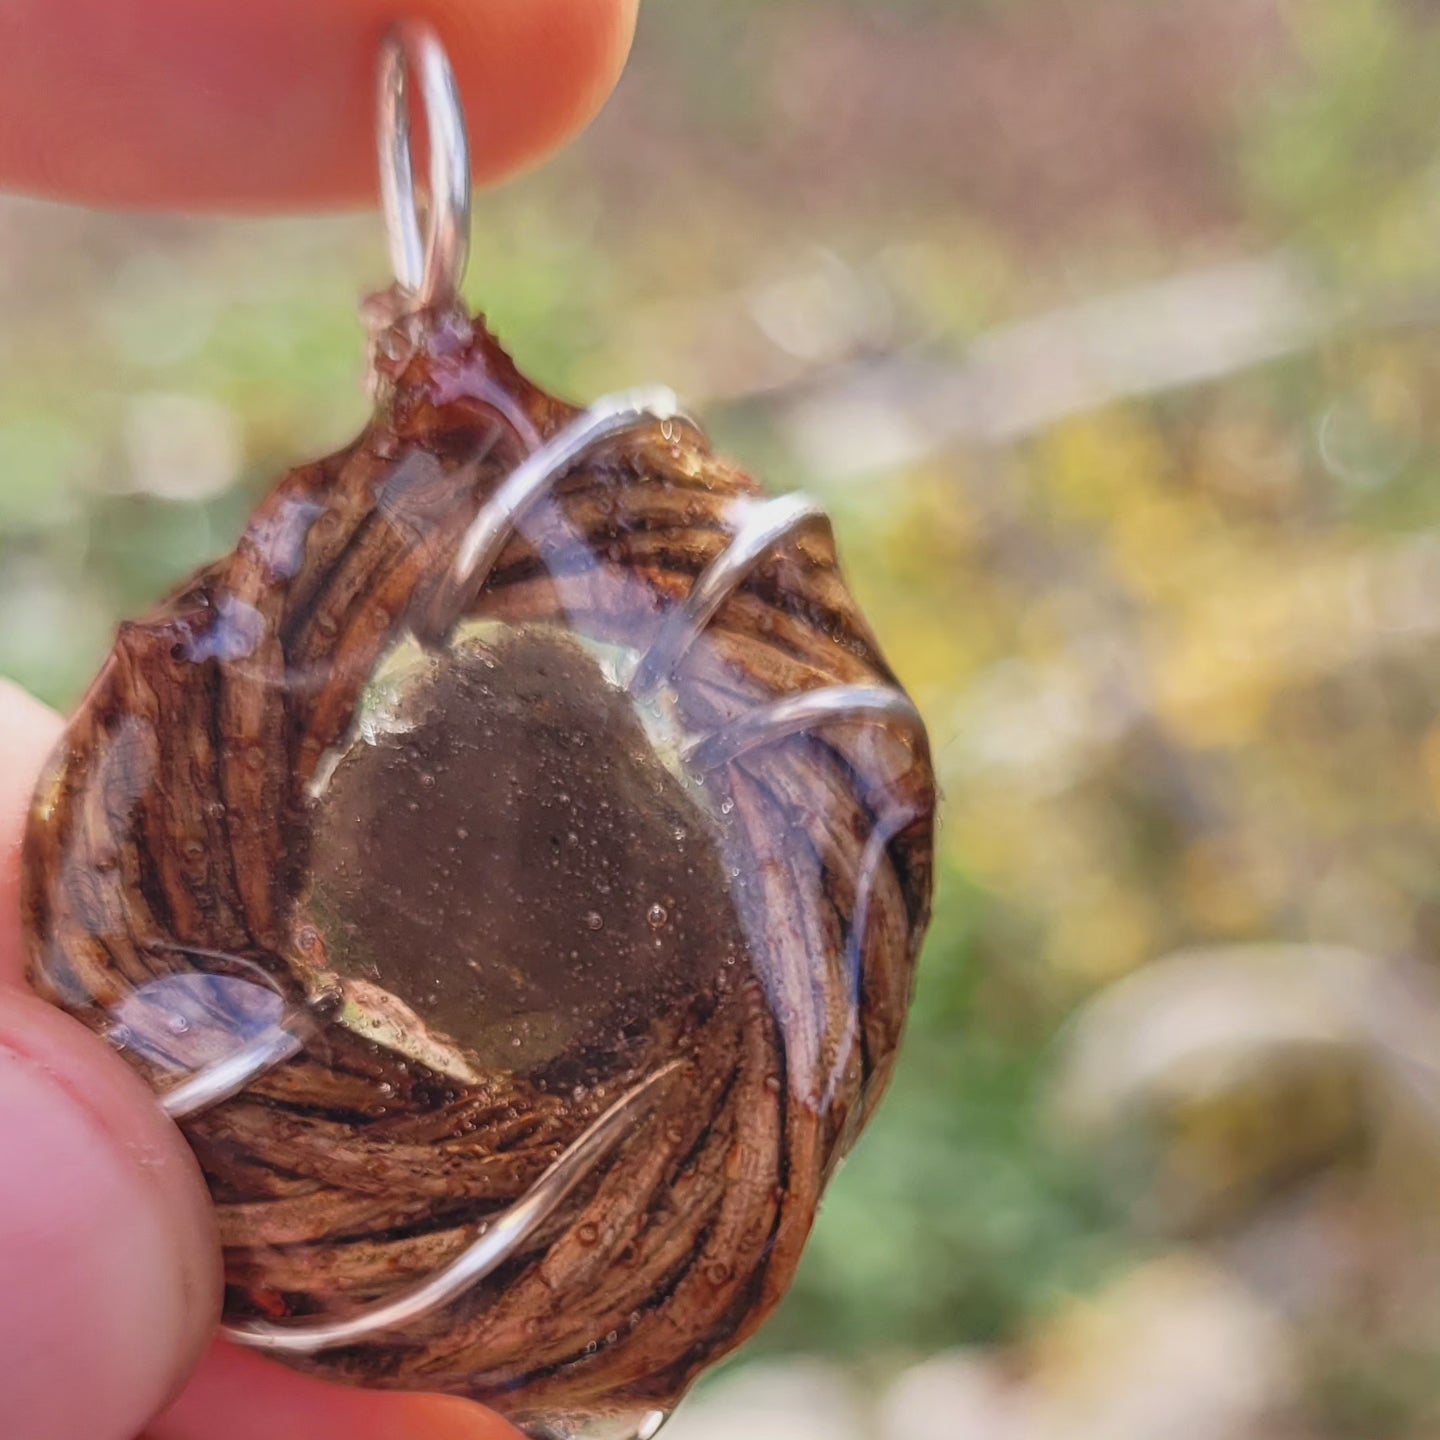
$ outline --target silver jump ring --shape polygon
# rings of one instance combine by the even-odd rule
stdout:
[[[382,45],[378,75],[378,149],[382,200],[393,269],[399,286],[422,308],[447,303],[457,297],[468,258],[471,192],[469,148],[464,117],[454,73],[441,43],[432,28],[419,22],[405,22],[392,29]],[[418,77],[429,140],[429,181],[427,194],[416,192],[409,99],[411,75]]]

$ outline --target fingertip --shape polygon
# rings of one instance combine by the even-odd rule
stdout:
[[[0,8],[0,84],[8,99],[0,114],[0,185],[90,202],[164,208],[278,209],[374,203],[374,79],[379,42],[398,14],[391,0],[258,0],[197,6],[187,0],[143,0],[118,8],[109,0],[72,0],[52,6],[32,3]],[[467,114],[475,175],[487,181],[512,173],[564,143],[594,115],[619,78],[633,35],[638,0],[415,0],[401,13],[433,24],[450,54]]]
[[[299,1373],[220,1339],[211,1348],[185,1392],[147,1431],[148,1440],[321,1440],[509,1440],[522,1440],[518,1432],[499,1416],[477,1404],[455,1397],[351,1389]]]
[[[488,67],[478,74],[475,61],[487,43],[482,11],[463,3],[456,11],[456,20],[470,27],[459,47],[460,88],[472,129],[491,127],[496,139],[509,132],[508,142],[492,151],[483,138],[475,152],[475,177],[482,182],[492,182],[533,166],[583,131],[603,107],[619,82],[631,49],[637,24],[639,0],[603,0],[576,9],[564,5],[550,15],[529,16],[511,44],[514,51],[549,71],[546,113],[538,114],[533,107],[533,84],[526,78],[531,66],[521,65],[507,77],[512,84],[497,88],[495,72]],[[511,130],[514,116],[525,117]],[[494,100],[483,98],[488,88]]]
[[[0,676],[0,750],[0,784],[6,787],[0,794],[0,825],[13,821],[13,793],[24,793],[23,810],[41,764],[54,745],[63,726],[62,717],[6,677]]]
[[[0,1190],[0,1408],[6,1432],[32,1440],[129,1440],[180,1385],[212,1333],[220,1295],[218,1251],[207,1194],[192,1155],[139,1078],[80,1025],[31,996],[0,990],[0,1151],[5,1175]]]
[[[20,984],[24,969],[20,933],[19,911],[21,848],[25,824],[39,772],[55,745],[64,726],[58,715],[14,684],[0,676],[0,984]]]

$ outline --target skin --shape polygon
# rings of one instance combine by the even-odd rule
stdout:
[[[7,0],[0,10],[0,178],[9,188],[96,204],[178,209],[301,210],[373,203],[375,193],[374,70],[378,41],[398,15],[431,21],[451,57],[465,107],[477,179],[492,181],[537,162],[585,126],[612,90],[630,45],[636,0],[136,0]]]
[[[457,1399],[345,1391],[214,1340],[222,1282],[206,1188],[185,1142],[132,1071],[86,1029],[25,993],[18,902],[20,834],[38,769],[60,733],[60,717],[0,679],[0,1418],[0,1429],[19,1440],[510,1440],[518,1433],[489,1411]],[[393,0],[66,0],[7,0],[0,17],[0,187],[92,203],[137,207],[268,211],[374,203],[373,68],[377,42],[398,10]],[[493,180],[535,163],[585,125],[615,85],[631,40],[636,0],[414,0],[397,12],[432,21],[451,55],[467,110],[477,179]]]

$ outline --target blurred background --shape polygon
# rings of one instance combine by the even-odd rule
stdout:
[[[576,398],[656,379],[680,389],[726,447],[781,489],[804,486],[831,507],[855,588],[930,724],[945,793],[938,904],[905,1055],[888,1104],[833,1188],[795,1292],[767,1332],[675,1421],[675,1440],[1340,1440],[1431,1440],[1440,1428],[1440,235],[1440,3],[1418,0],[690,0],[649,4],[623,89],[585,140],[548,168],[478,200],[470,294],[529,371]],[[249,508],[280,470],[346,441],[365,415],[355,301],[387,273],[374,216],[263,223],[124,217],[3,199],[0,213],[0,669],[63,708],[78,699],[117,622],[234,540]]]

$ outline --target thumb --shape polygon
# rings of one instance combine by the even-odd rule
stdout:
[[[218,1310],[220,1288],[218,1254],[205,1188],[189,1150],[138,1077],[80,1025],[33,997],[0,987],[0,1431],[19,1440],[130,1440],[177,1389],[209,1340]]]
[[[19,838],[36,772],[59,732],[59,717],[0,679],[0,1435],[18,1440],[131,1440],[181,1381],[212,1332],[219,1298],[218,1248],[203,1181],[185,1142],[129,1067],[79,1024],[20,990]]]

